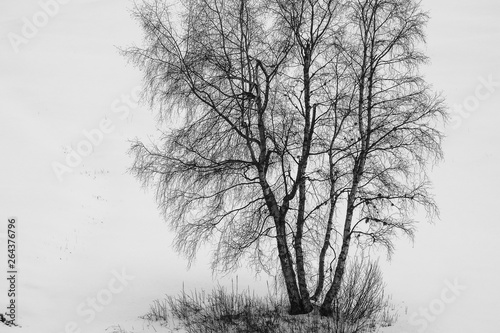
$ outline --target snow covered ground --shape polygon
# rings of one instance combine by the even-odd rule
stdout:
[[[172,235],[158,214],[151,194],[141,189],[138,182],[125,172],[131,161],[126,153],[129,139],[154,133],[154,114],[136,102],[135,93],[141,74],[126,63],[115,47],[140,42],[141,32],[129,14],[130,2],[119,0],[3,0],[0,4],[0,152],[0,235],[5,234],[9,217],[17,216],[18,234],[17,318],[22,327],[0,327],[0,332],[38,333],[95,332],[162,332],[169,331],[140,319],[154,299],[179,292],[184,282],[186,290],[197,288],[211,289],[217,282],[213,279],[204,252],[190,270],[185,269],[187,262],[171,250]],[[400,310],[400,319],[395,326],[382,329],[383,333],[441,332],[446,333],[478,332],[493,333],[499,331],[494,319],[500,309],[497,282],[500,227],[497,210],[500,159],[498,145],[500,139],[498,106],[500,101],[499,40],[498,2],[485,0],[460,2],[425,0],[423,6],[431,11],[432,20],[428,30],[429,41],[427,52],[434,62],[425,70],[429,80],[446,94],[452,113],[452,126],[447,129],[446,161],[433,171],[437,199],[441,206],[441,221],[434,225],[422,224],[414,245],[401,240],[392,261],[383,263],[388,288]],[[0,237],[0,300],[0,313],[5,313],[8,300],[6,237]],[[238,272],[240,285],[265,292],[265,277],[255,282],[250,272]],[[230,284],[229,276],[220,284]],[[77,157],[70,149],[80,151]]]

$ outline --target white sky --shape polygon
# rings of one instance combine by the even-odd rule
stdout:
[[[140,82],[141,75],[119,55],[115,46],[126,46],[140,41],[141,31],[129,13],[131,2],[115,0],[71,0],[60,6],[56,14],[15,52],[8,38],[10,32],[21,35],[24,17],[30,19],[41,10],[38,1],[1,0],[0,5],[0,150],[3,156],[0,166],[0,233],[4,232],[7,216],[18,216],[20,225],[21,283],[21,317],[44,319],[49,330],[58,329],[61,323],[51,322],[43,315],[62,310],[62,304],[68,305],[68,317],[85,294],[96,289],[81,287],[81,283],[98,285],[110,270],[126,266],[133,257],[139,282],[126,300],[133,301],[132,295],[143,294],[140,309],[126,315],[136,316],[145,312],[150,301],[166,292],[176,293],[184,279],[188,286],[211,286],[210,273],[203,259],[191,272],[185,272],[185,261],[175,255],[169,247],[171,236],[158,215],[151,195],[141,190],[135,180],[124,172],[131,162],[126,155],[128,139],[151,132],[154,128],[153,114],[144,107],[131,109],[128,119],[121,119],[111,106],[130,93]],[[426,50],[432,61],[424,69],[428,81],[446,97],[454,118],[453,125],[446,128],[445,161],[432,171],[436,198],[441,208],[441,219],[434,225],[421,223],[414,246],[404,239],[400,241],[391,262],[383,264],[388,288],[395,300],[407,303],[411,313],[439,298],[448,281],[457,280],[468,288],[433,321],[426,332],[497,332],[495,318],[500,309],[497,282],[500,247],[500,220],[497,207],[500,187],[499,125],[500,80],[500,2],[493,0],[464,1],[424,0],[423,5],[431,14]],[[76,145],[84,139],[82,131],[97,128],[101,119],[108,119],[114,126],[113,132],[104,135],[100,145],[59,182],[52,169],[53,161],[65,162],[64,146]],[[482,97],[468,107],[471,111],[460,117],[456,111],[465,103],[473,103],[477,88]],[[481,82],[490,78],[497,83],[489,94]],[[51,300],[45,300],[40,293],[54,287]],[[42,310],[32,304],[31,298],[46,302]],[[0,288],[0,305],[3,309],[6,293]],[[142,283],[151,286],[146,294],[140,288]],[[5,259],[1,254],[0,269],[4,272]],[[42,285],[40,281],[50,280],[51,285]]]

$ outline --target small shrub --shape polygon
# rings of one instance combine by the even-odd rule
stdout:
[[[169,316],[179,323],[181,327],[189,333],[299,333],[310,332],[355,333],[374,332],[378,326],[391,326],[398,316],[394,314],[394,307],[390,308],[389,301],[385,296],[382,276],[378,263],[359,259],[351,262],[347,268],[343,283],[337,299],[334,303],[334,316],[328,318],[319,316],[319,312],[316,305],[314,311],[309,314],[292,316],[287,313],[288,303],[284,295],[280,295],[276,289],[274,294],[264,298],[251,294],[249,289],[239,293],[237,282],[229,292],[226,288],[219,286],[208,293],[204,291],[195,291],[188,295],[184,290],[178,297],[169,296],[163,301],[156,300],[151,307],[150,312],[144,317],[150,320],[167,322]]]
[[[334,303],[334,316],[337,328],[335,333],[356,333],[373,331],[384,320],[393,323],[393,318],[391,319],[389,315],[389,302],[384,293],[384,285],[381,271],[378,262],[374,262],[361,258],[357,258],[348,265],[339,294]]]
[[[330,318],[323,318],[315,314],[292,316],[288,315],[287,310],[288,304],[282,297],[270,296],[264,298],[251,294],[249,290],[238,292],[236,288],[229,291],[225,288],[219,286],[209,293],[202,290],[188,294],[183,291],[180,295],[175,297],[167,296],[166,302],[161,303],[157,302],[152,306],[149,314],[143,317],[152,320],[156,318],[161,321],[161,316],[157,315],[160,303],[162,312],[166,303],[170,316],[178,321],[183,329],[190,333],[217,333],[221,332],[236,333],[292,333],[315,332],[332,332],[334,321]]]
[[[142,318],[152,321],[159,321],[168,322],[168,318],[169,308],[166,299],[161,300],[155,299],[157,300],[154,300],[152,305],[150,305],[150,311]]]
[[[384,327],[388,327],[391,326],[397,321],[398,317],[399,317],[394,305],[387,305],[382,312],[379,317],[380,319],[380,326]]]

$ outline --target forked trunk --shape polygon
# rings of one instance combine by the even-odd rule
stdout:
[[[330,246],[330,242],[331,234],[333,227],[333,219],[336,201],[334,198],[331,198],[331,205],[327,225],[324,241],[322,248],[320,252],[318,270],[318,280],[316,289],[314,294],[311,300],[316,301],[318,300],[323,290],[325,278],[325,262],[327,251]]]
[[[290,305],[289,314],[293,315],[305,313],[303,311],[303,306],[302,302],[296,282],[294,270],[290,266],[288,263],[289,259],[285,259],[281,254],[279,255],[283,276],[284,276],[285,284]]]
[[[333,302],[336,298],[340,289],[343,277],[345,271],[346,261],[349,249],[350,243],[350,233],[346,233],[344,237],[340,254],[339,255],[335,271],[334,278],[333,282],[330,288],[326,294],[320,309],[320,314],[323,316],[331,316],[333,313]],[[350,227],[350,223],[345,222],[347,226],[348,223]],[[352,212],[350,218],[352,221]]]
[[[286,241],[285,228],[280,226],[278,229],[277,241],[279,257],[288,297],[290,304],[290,308],[289,312],[291,315],[302,314],[307,313],[304,307],[304,303],[299,291],[297,283],[296,275],[294,270],[293,263]]]
[[[266,181],[264,180],[263,173],[261,173],[261,182],[264,192],[266,202],[269,209],[274,220],[276,228],[276,240],[281,269],[285,282],[288,297],[290,304],[290,308],[289,313],[293,315],[307,313],[304,309],[304,303],[301,297],[298,286],[292,258],[288,247],[287,240],[284,213],[279,209],[274,196]]]
[[[320,309],[320,314],[323,316],[331,316],[333,313],[333,302],[337,296],[341,286],[344,273],[350,245],[352,221],[355,207],[355,199],[357,194],[359,182],[363,171],[366,158],[366,153],[362,150],[359,160],[358,160],[354,169],[354,178],[350,193],[348,197],[346,214],[343,233],[343,239],[340,253],[338,258],[333,281],[324,299]]]

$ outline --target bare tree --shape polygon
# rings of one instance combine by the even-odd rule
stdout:
[[[331,0],[258,1],[236,0],[184,0],[180,23],[175,24],[169,7],[162,1],[154,0],[137,7],[135,13],[146,33],[146,46],[130,48],[124,52],[144,71],[147,93],[153,106],[159,110],[161,124],[166,127],[158,143],[149,145],[137,141],[132,148],[136,160],[131,170],[147,185],[155,188],[159,207],[176,232],[175,248],[193,260],[200,244],[217,238],[212,268],[227,271],[237,267],[244,258],[259,269],[272,270],[277,258],[290,303],[290,314],[311,312],[313,302],[323,297],[322,314],[329,315],[341,284],[352,237],[360,244],[382,244],[392,251],[391,240],[397,230],[413,235],[412,208],[422,205],[433,212],[436,207],[429,193],[425,170],[430,157],[440,159],[440,135],[434,124],[444,113],[441,100],[433,94],[418,73],[418,65],[427,59],[417,49],[427,17],[414,1],[390,0],[337,1]]]
[[[346,191],[344,222],[342,233],[342,242],[332,283],[325,296],[321,309],[322,314],[331,314],[331,305],[340,288],[350,245],[353,235],[361,242],[381,243],[391,252],[393,248],[391,239],[398,230],[412,237],[415,222],[411,218],[412,209],[419,205],[425,207],[429,213],[437,213],[437,208],[429,192],[429,183],[426,173],[426,165],[441,158],[441,134],[435,127],[437,120],[446,116],[441,99],[434,94],[418,72],[418,66],[427,60],[417,47],[424,39],[423,29],[428,17],[419,8],[419,4],[414,1],[386,0],[351,1],[349,11],[350,24],[347,28],[349,40],[342,43],[342,54],[346,59],[352,80],[352,95],[358,98],[348,105],[352,109],[346,122],[349,134],[346,136],[352,143],[347,150],[345,142],[340,143],[341,159],[348,155],[351,160],[349,178],[342,190]]]

